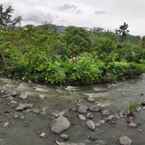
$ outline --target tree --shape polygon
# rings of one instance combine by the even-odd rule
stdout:
[[[121,38],[121,41],[124,41],[125,40],[127,35],[129,31],[128,29],[128,25],[125,21],[119,28],[120,29],[116,30],[117,36],[118,34]]]
[[[20,16],[13,18],[13,14],[14,10],[12,7],[13,6],[4,7],[4,5],[0,4],[0,26],[4,27],[13,26],[14,26],[21,22],[22,18]]]
[[[66,45],[66,49],[67,47],[69,54],[72,56],[70,57],[74,57],[81,53],[88,51],[92,44],[91,39],[89,33],[90,32],[82,28],[79,28],[78,26],[78,28],[71,26],[67,28],[66,29],[64,34],[64,38]]]

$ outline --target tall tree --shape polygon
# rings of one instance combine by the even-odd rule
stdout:
[[[9,26],[14,26],[21,22],[22,18],[20,16],[13,18],[13,14],[14,10],[12,7],[13,6],[4,7],[4,5],[2,4],[0,4],[0,26],[6,27]]]
[[[116,33],[121,37],[121,41],[124,41],[125,40],[127,35],[129,32],[128,27],[129,27],[127,23],[125,22],[118,28],[120,29],[116,30]]]

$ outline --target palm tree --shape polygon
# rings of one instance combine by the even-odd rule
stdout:
[[[0,26],[5,27],[11,26],[15,26],[19,23],[21,22],[22,18],[20,16],[13,18],[13,14],[14,8],[13,10],[12,6],[9,6],[5,8],[4,5],[0,4]]]
[[[125,22],[124,21],[123,25],[120,26],[118,30],[116,30],[116,33],[121,37],[121,41],[124,41],[125,40],[128,33],[129,32],[128,27],[129,27],[127,23]]]

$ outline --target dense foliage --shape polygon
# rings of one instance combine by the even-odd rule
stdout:
[[[145,51],[144,40],[139,37],[133,36],[128,34],[125,40],[120,41],[120,36],[112,32],[98,31],[89,31],[83,28],[73,27],[68,27],[63,30],[56,26],[48,24],[50,25],[34,26],[36,27],[30,25],[23,27],[0,29],[0,66],[1,74],[9,76],[9,77],[22,78],[26,80],[30,80],[49,83],[51,84],[80,83],[84,84],[101,82],[112,81],[122,79],[129,78],[142,73],[145,72]]]

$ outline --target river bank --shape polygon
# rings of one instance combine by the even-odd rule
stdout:
[[[28,83],[2,78],[0,78],[0,116],[0,143],[3,145],[33,145],[31,144],[40,145],[106,145],[119,145],[125,140],[128,144],[137,145],[144,145],[145,141],[144,137],[145,133],[145,127],[144,123],[145,119],[144,103],[145,97],[145,75],[138,79],[119,82],[115,84],[111,84],[76,87],[71,86],[63,87],[49,87],[42,85],[32,83]],[[128,107],[131,102],[136,102],[141,105],[137,107],[134,116],[128,116]]]

